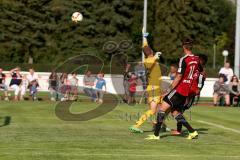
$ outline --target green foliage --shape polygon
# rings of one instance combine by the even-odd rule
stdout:
[[[176,59],[182,52],[181,47],[181,39],[185,37],[191,37],[195,42],[195,52],[202,52],[209,55],[211,58],[212,51],[212,47],[214,43],[215,38],[223,32],[228,32],[230,28],[234,26],[234,10],[232,4],[224,0],[200,0],[196,1],[192,0],[185,1],[181,0],[177,0],[173,1],[169,0],[158,0],[155,2],[156,10],[156,20],[155,27],[153,31],[153,35],[159,35],[154,37],[154,45],[157,49],[165,53],[167,59],[172,60]],[[227,34],[225,34],[226,38],[230,39]]]
[[[94,0],[88,1],[70,0],[66,1],[60,0],[0,0],[0,62],[27,63],[33,58],[34,63],[48,63],[57,64],[64,61],[68,58],[76,55],[87,54],[91,54],[101,57],[105,62],[109,62],[112,54],[119,52],[106,53],[103,49],[104,44],[108,41],[114,41],[119,44],[122,40],[131,40],[133,43],[133,47],[125,52],[129,55],[129,61],[134,61],[141,58],[141,37],[143,1],[115,0]],[[149,0],[148,13],[148,30],[151,34],[149,38],[150,42],[154,49],[163,52],[166,62],[176,61],[176,59],[181,53],[181,39],[184,37],[190,37],[194,39],[196,45],[195,52],[203,52],[209,55],[210,61],[212,57],[212,47],[216,38],[223,34],[229,41],[221,48],[233,50],[234,32],[234,18],[235,10],[233,5],[226,0],[173,0]],[[76,11],[80,11],[85,19],[81,22],[76,24],[71,21],[71,14]]]

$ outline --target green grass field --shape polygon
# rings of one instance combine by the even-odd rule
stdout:
[[[0,129],[0,159],[3,160],[60,160],[80,160],[87,159],[91,160],[96,159],[110,160],[115,159],[123,160],[128,159],[159,159],[163,160],[167,159],[188,160],[201,160],[205,159],[230,160],[240,159],[240,139],[239,135],[240,131],[240,108],[230,108],[196,107],[192,109],[191,124],[198,129],[200,135],[198,140],[187,140],[183,137],[177,137],[169,136],[169,133],[163,133],[161,141],[147,141],[143,139],[152,132],[150,123],[146,123],[143,127],[146,132],[143,134],[133,134],[128,131],[128,127],[133,124],[138,114],[145,109],[145,105],[137,106],[132,106],[120,105],[113,111],[99,118],[85,122],[66,122],[59,119],[54,115],[55,103],[47,102],[6,102],[0,101],[0,107],[1,126]],[[91,103],[85,103],[74,103],[71,109],[72,112],[77,113],[92,109],[97,106]],[[5,116],[10,116],[11,120],[10,125],[3,126]],[[175,121],[170,119],[166,121],[170,128],[175,128]],[[189,120],[189,112],[185,112]]]

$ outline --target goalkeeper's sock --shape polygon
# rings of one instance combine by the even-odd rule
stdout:
[[[149,110],[145,112],[139,119],[136,123],[135,127],[139,128],[150,116],[154,115],[154,112],[151,110]]]
[[[182,131],[182,123],[181,122],[177,122],[177,131],[180,132]]]
[[[176,119],[178,123],[180,123],[185,127],[187,128],[190,133],[193,133],[195,131],[186,120],[183,116],[184,115],[180,114],[176,117],[174,118]]]

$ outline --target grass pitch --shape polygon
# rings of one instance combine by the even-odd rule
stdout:
[[[108,160],[117,159],[121,160],[130,159],[135,159],[139,160],[144,159],[159,159],[163,160],[167,159],[188,160],[210,160],[214,159],[221,160],[240,160],[240,140],[239,136],[240,130],[240,108],[202,107],[194,107],[192,110],[191,123],[200,133],[198,140],[187,140],[183,137],[178,137],[170,136],[169,133],[163,133],[160,141],[147,141],[143,139],[150,133],[152,128],[149,122],[142,127],[146,132],[143,134],[134,134],[129,132],[128,127],[133,124],[137,117],[141,113],[146,109],[145,105],[134,106],[120,105],[113,111],[99,118],[85,122],[66,122],[59,119],[55,116],[55,107],[56,103],[47,102],[5,102],[1,101],[0,104],[0,160],[83,160],[87,159],[91,160],[98,159]],[[84,112],[97,106],[92,103],[83,103],[78,102],[73,104],[71,110],[75,113]],[[175,128],[175,121],[170,118],[166,121],[170,128]],[[4,125],[5,117],[11,117],[10,125]],[[188,111],[185,115],[190,118]]]

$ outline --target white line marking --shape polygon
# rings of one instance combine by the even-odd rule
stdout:
[[[222,125],[217,124],[209,122],[198,120],[197,122],[209,125],[220,128],[226,130],[228,130],[236,133],[240,133],[240,130],[235,129],[226,127]]]

